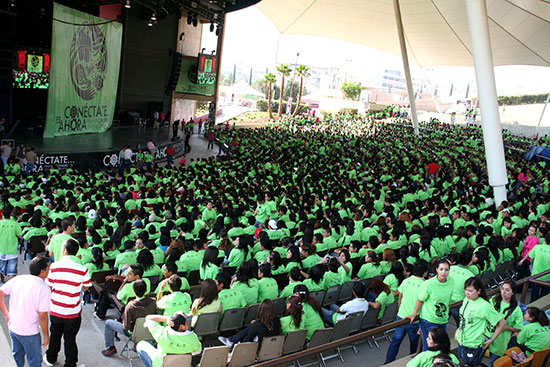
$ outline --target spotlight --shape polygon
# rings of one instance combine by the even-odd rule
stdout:
[[[151,17],[151,21],[156,21],[157,20],[156,15],[157,14],[153,12]]]
[[[131,8],[131,4],[130,0],[126,0],[126,2],[124,6],[124,7],[128,9]]]
[[[194,27],[197,27],[198,25],[198,21],[197,16],[196,14],[193,18],[193,21],[192,22]]]
[[[233,6],[236,5],[236,0],[232,0],[232,2],[231,2]]]
[[[16,0],[10,0],[10,5],[11,7],[15,7],[16,6],[15,1]]]
[[[213,22],[212,24],[211,22],[210,27],[210,32],[213,32],[215,27]]]
[[[147,24],[150,28],[151,27],[153,26],[153,21],[151,20],[149,20]]]
[[[187,17],[187,24],[190,25],[191,25],[192,21],[193,23],[193,18],[191,13],[189,13]]]
[[[221,32],[221,25],[218,24],[216,28],[215,34],[217,35],[215,36],[219,36]]]

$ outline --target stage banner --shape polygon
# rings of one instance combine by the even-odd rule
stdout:
[[[97,17],[54,3],[50,81],[48,96],[47,115],[44,138],[75,134],[102,132],[108,130],[112,124],[116,99],[119,71],[122,34],[122,24]]]
[[[197,79],[198,77],[198,58],[194,57],[183,56],[181,66],[179,78],[175,90],[178,93],[184,93],[202,95],[213,96],[215,93],[215,75],[212,84],[199,84]]]

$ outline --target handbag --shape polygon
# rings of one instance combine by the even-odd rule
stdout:
[[[464,346],[464,333],[462,333],[462,343],[460,343],[460,352],[459,359],[461,363],[461,366],[472,367],[479,366],[483,358],[486,351],[483,347],[479,347],[475,348],[469,347]],[[469,300],[468,300],[465,305],[463,313],[459,319],[464,320],[464,314],[468,306]]]

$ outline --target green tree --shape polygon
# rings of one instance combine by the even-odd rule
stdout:
[[[359,99],[361,92],[361,91],[366,88],[359,82],[347,82],[347,81],[342,83],[341,87],[341,91],[343,92],[345,98],[348,99],[355,100]]]
[[[278,118],[280,118],[282,114],[282,110],[284,91],[285,81],[285,77],[289,76],[292,70],[288,64],[282,64],[278,66],[277,67],[277,71],[281,76],[281,88],[279,104],[278,113]]]
[[[274,73],[269,73],[264,76],[263,81],[264,79],[264,84],[268,86],[268,104],[269,118],[273,120],[272,109],[272,99],[273,85],[276,81],[276,77]]]
[[[300,108],[300,102],[302,94],[303,82],[304,77],[308,77],[310,76],[310,72],[309,72],[311,68],[305,65],[298,65],[295,70],[296,75],[300,77],[300,83],[298,91],[298,96],[296,100],[296,107],[292,115],[293,117],[296,116]]]

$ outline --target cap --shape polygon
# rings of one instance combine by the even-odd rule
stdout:
[[[88,212],[88,217],[91,219],[95,219],[97,215],[97,214],[96,210],[92,209]]]
[[[279,228],[277,226],[277,222],[275,220],[271,219],[272,220],[269,220],[268,224],[270,228],[275,229]]]

